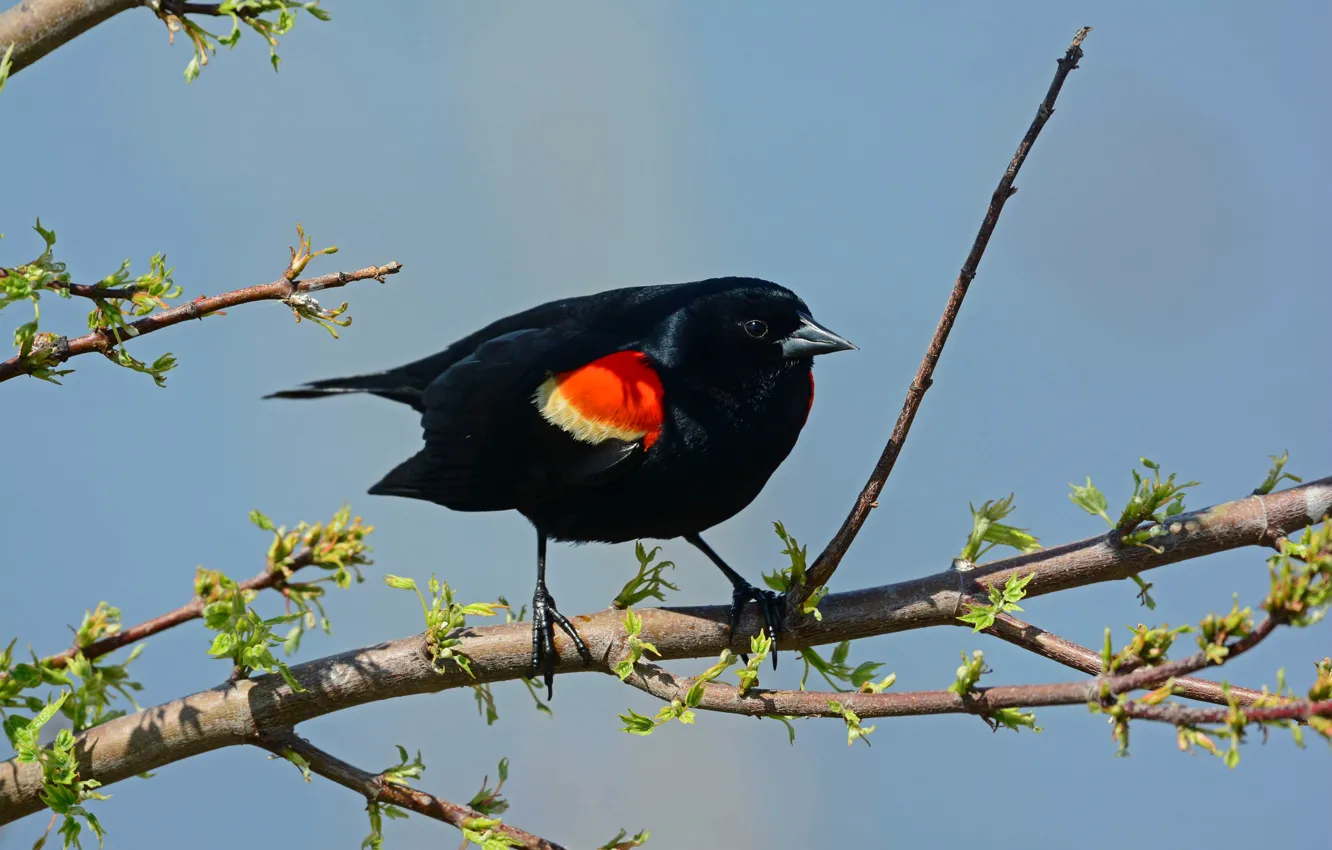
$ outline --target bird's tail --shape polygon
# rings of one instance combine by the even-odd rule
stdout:
[[[423,388],[418,386],[411,376],[398,371],[383,372],[314,381],[297,388],[270,393],[263,398],[296,399],[306,399],[321,398],[345,394],[366,393],[407,404],[420,411],[424,409]]]

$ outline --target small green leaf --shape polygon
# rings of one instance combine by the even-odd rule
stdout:
[[[230,655],[234,650],[236,643],[236,639],[234,635],[228,632],[223,632],[216,635],[208,653],[215,657],[225,657]]]
[[[788,734],[789,744],[793,746],[796,738],[796,730],[792,723],[793,717],[781,715],[765,715],[765,717],[781,722],[786,728]]]
[[[985,665],[983,653],[981,650],[974,650],[970,659],[963,653],[963,664],[957,669],[954,682],[947,690],[963,697],[971,691],[982,676],[990,671]]]
[[[0,60],[0,93],[3,92],[12,64],[12,55],[16,45],[11,43]]]
[[[635,735],[644,736],[650,735],[655,729],[658,724],[654,723],[653,719],[637,713],[630,708],[627,714],[618,715],[625,725],[622,731]]]
[[[1108,524],[1114,525],[1107,512],[1108,503],[1106,498],[1102,492],[1092,484],[1091,479],[1088,475],[1086,486],[1071,484],[1072,492],[1069,497],[1073,503],[1091,515],[1100,516],[1105,519]]]
[[[282,756],[296,766],[302,774],[304,779],[307,783],[312,781],[312,777],[309,762],[303,755],[289,748],[284,748]]]
[[[1023,576],[1013,573],[1001,588],[993,584],[988,587],[989,605],[968,604],[968,612],[958,617],[960,621],[973,625],[973,632],[979,632],[993,625],[999,614],[1023,610],[1017,603],[1025,596],[1027,586],[1037,573],[1033,572]]]
[[[268,531],[276,531],[276,527],[270,519],[264,514],[255,508],[250,512],[249,517],[251,522],[261,529]]]

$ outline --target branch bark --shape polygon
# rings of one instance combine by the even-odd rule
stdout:
[[[368,801],[394,805],[463,829],[471,820],[486,816],[466,806],[459,805],[406,785],[385,781],[382,774],[373,774],[348,763],[315,746],[291,730],[282,730],[261,736],[255,744],[285,759],[287,750],[296,753],[306,761],[310,771],[360,794]],[[562,846],[508,824],[502,824],[493,829],[516,842],[512,846],[534,850],[565,850]]]
[[[108,784],[221,747],[254,743],[264,731],[289,728],[314,718],[378,700],[527,677],[530,660],[530,625],[516,623],[464,630],[459,650],[471,659],[474,679],[451,663],[436,671],[420,635],[293,666],[292,673],[307,691],[294,692],[276,675],[236,681],[108,722],[80,736],[81,776]],[[1015,573],[1037,572],[1027,587],[1029,598],[1113,579],[1243,546],[1268,546],[1272,534],[1285,535],[1319,522],[1332,511],[1332,476],[1267,495],[1250,497],[1170,518],[1165,534],[1152,541],[1161,551],[1118,545],[1112,533],[996,562],[963,573],[950,570],[894,584],[829,595],[820,606],[824,617],[778,639],[780,648],[787,649],[953,623],[963,601]],[[749,611],[734,635],[727,629],[727,606],[640,610],[644,640],[654,643],[664,659],[715,657],[724,648],[743,648],[760,625]],[[609,609],[572,618],[598,663],[585,668],[570,641],[558,635],[559,672],[609,672],[626,651],[622,612]],[[12,761],[0,763],[0,825],[41,809],[41,767]],[[1025,693],[1031,706],[1069,697],[1057,686],[1038,686],[1052,690]],[[948,709],[947,703],[927,703],[899,707],[898,714]],[[1005,691],[991,687],[984,707],[1001,707]],[[1155,674],[1161,667],[1127,674]],[[1087,688],[1085,681],[1068,687]]]
[[[1069,73],[1076,68],[1083,55],[1081,44],[1092,28],[1084,27],[1077,32],[1064,57],[1058,60],[1056,74],[1033,120],[991,197],[987,211],[904,402],[902,409],[887,442],[869,478],[844,522],[814,563],[803,586],[793,587],[787,595],[787,621],[796,622],[801,616],[801,605],[816,588],[827,584],[866,521],[894,467],[926,392],[933,383],[932,377],[954,323],[1007,200],[1017,191],[1014,182],[1036,139],[1054,111],[1054,105]]]
[[[306,294],[325,289],[340,287],[352,282],[371,279],[383,282],[384,277],[398,273],[402,267],[401,263],[391,262],[383,266],[373,266],[350,272],[337,272],[294,281],[285,276],[267,284],[248,287],[215,296],[200,297],[179,306],[144,317],[128,324],[128,332],[121,328],[119,341],[113,329],[101,329],[71,340],[62,338],[53,344],[54,350],[50,363],[62,363],[75,356],[94,352],[107,353],[124,342],[194,319],[201,319],[212,313],[242,304],[264,300],[287,300],[298,294]],[[29,371],[17,355],[0,363],[0,383],[25,374]]]
[[[53,50],[120,13],[144,4],[142,0],[25,0],[0,13],[0,55],[12,44],[14,48],[10,75],[15,74],[45,56]]]
[[[1160,721],[1177,726],[1226,723],[1229,712],[1225,709],[1214,709],[1196,708],[1178,705],[1149,705],[1138,703],[1131,703],[1124,708],[1130,718]],[[1306,721],[1315,716],[1332,717],[1332,700],[1317,701],[1297,700],[1288,704],[1257,708],[1245,708],[1244,715],[1251,722],[1286,720]]]

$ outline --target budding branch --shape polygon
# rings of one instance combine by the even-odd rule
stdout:
[[[110,784],[217,748],[246,744],[262,746],[261,737],[321,716],[379,700],[527,677],[530,661],[530,628],[525,622],[465,629],[458,651],[470,658],[474,678],[453,664],[434,666],[421,634],[292,666],[291,673],[306,690],[295,693],[277,674],[235,681],[90,728],[80,738],[81,776]],[[828,595],[819,606],[823,617],[779,638],[777,649],[793,649],[952,623],[961,605],[1015,574],[1037,574],[1027,587],[1029,598],[1114,579],[1240,547],[1269,546],[1273,535],[1284,536],[1316,523],[1332,511],[1332,476],[1281,491],[1237,500],[1171,518],[1152,549],[1119,545],[1115,532],[980,566],[968,572],[949,570],[893,584]],[[744,648],[760,626],[749,611],[733,636],[728,629],[726,605],[685,608],[641,609],[642,639],[654,643],[663,660],[716,657],[722,650]],[[610,671],[624,655],[627,641],[622,612],[609,609],[572,618],[597,662],[585,668],[570,641],[557,637],[561,673]],[[0,825],[41,809],[42,775],[40,765],[0,762]],[[1073,683],[986,689],[983,710],[1018,702],[1025,706],[1086,702],[1096,691],[1092,680]],[[925,691],[917,711],[885,699],[878,708],[895,716],[971,708]],[[1130,672],[1123,681],[1138,687],[1163,673],[1184,675],[1196,669],[1163,665]],[[871,695],[837,695],[854,707]]]
[[[352,282],[372,279],[382,281],[386,276],[398,273],[402,267],[401,263],[391,262],[382,266],[372,266],[349,272],[337,272],[294,281],[284,276],[270,283],[239,289],[219,295],[203,297],[131,322],[122,328],[103,328],[74,339],[63,338],[48,344],[53,348],[50,362],[59,363],[79,355],[95,352],[106,353],[124,342],[194,319],[201,319],[210,314],[246,303],[265,300],[288,300],[295,294],[311,293],[324,289],[340,287]],[[15,356],[0,363],[0,383],[30,372],[21,357]]]

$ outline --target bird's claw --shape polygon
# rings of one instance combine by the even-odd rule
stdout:
[[[542,677],[548,693],[548,700],[553,698],[554,671],[558,656],[554,641],[554,628],[556,624],[573,642],[575,647],[586,664],[594,663],[590,651],[568,618],[558,611],[553,597],[543,584],[538,584],[532,603],[532,623],[533,645],[529,678]]]
[[[734,634],[738,625],[740,617],[747,603],[751,601],[757,603],[762,620],[764,631],[773,643],[771,654],[773,669],[777,669],[777,653],[775,645],[778,633],[785,632],[783,596],[769,590],[759,589],[747,583],[735,584],[729,616],[730,631]],[[742,652],[738,655],[748,665],[748,654]]]

